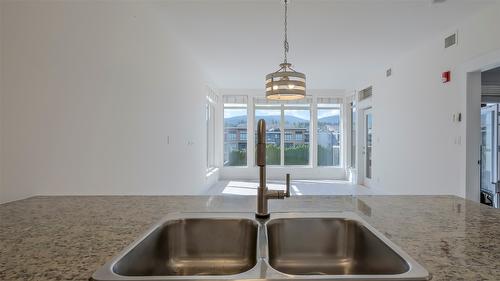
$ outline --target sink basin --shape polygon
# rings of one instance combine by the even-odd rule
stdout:
[[[236,276],[251,269],[256,265],[258,253],[257,241],[259,225],[250,215],[243,216],[211,213],[211,214],[171,215],[153,227],[145,234],[122,252],[119,256],[92,275],[94,280],[166,280],[179,278],[184,280],[186,276],[196,277],[225,276]]]
[[[194,276],[205,275],[230,275],[244,272],[252,268],[256,263],[257,224],[253,221],[248,219],[208,219],[195,218],[191,219],[180,219],[168,221],[149,235],[131,251],[118,261],[114,267],[114,271],[118,274],[126,276],[175,276],[190,275]]]
[[[277,270],[288,274],[299,275],[386,275],[401,274],[409,270],[409,265],[394,251],[358,221],[341,218],[292,218],[288,219],[274,219],[267,224],[269,244],[269,264]]]
[[[269,220],[256,220],[253,213],[193,213],[171,214],[152,226],[149,230],[93,274],[91,280],[100,281],[139,281],[162,280],[167,281],[224,280],[243,280],[247,281],[292,279],[296,281],[315,280],[399,280],[429,280],[430,274],[415,261],[356,214],[349,212],[325,212],[323,213],[272,213]]]
[[[329,280],[430,280],[430,275],[426,270],[397,246],[371,226],[355,213],[347,212],[340,213],[279,213],[271,215],[271,219],[265,223],[267,241],[267,258],[269,266],[279,272],[295,279],[306,280],[314,279]]]

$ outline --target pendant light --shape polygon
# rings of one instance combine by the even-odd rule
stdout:
[[[288,0],[284,0],[284,62],[279,65],[280,67],[277,71],[266,75],[266,98],[273,100],[296,100],[304,98],[306,94],[306,78],[305,74],[295,71],[287,60],[287,56],[289,49],[289,44],[287,38],[287,24]]]

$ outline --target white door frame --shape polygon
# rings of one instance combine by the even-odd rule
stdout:
[[[364,112],[367,110],[372,110],[372,97],[362,100],[357,100],[357,109],[356,120],[357,124],[356,137],[356,159],[357,167],[356,180],[355,184],[364,185],[365,174],[364,167],[364,156],[363,152],[364,142],[364,132],[365,128],[364,121]],[[372,168],[372,178],[373,176],[373,166]],[[373,111],[372,114],[373,117]]]

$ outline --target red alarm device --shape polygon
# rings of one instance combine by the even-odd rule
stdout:
[[[445,71],[447,72],[443,72],[442,75],[442,82],[445,83],[450,82],[451,80],[451,72],[449,71]]]

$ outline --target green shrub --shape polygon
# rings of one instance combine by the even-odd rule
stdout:
[[[246,154],[247,156],[246,150],[234,150],[229,153],[229,160],[227,164],[227,166],[246,166],[247,164],[247,160]]]
[[[331,147],[327,147],[319,145],[318,146],[318,156],[317,154],[318,160],[318,166],[332,166],[333,164],[333,160],[332,156],[333,152],[333,148]]]
[[[280,147],[273,144],[267,144],[266,147],[266,164],[269,165],[280,165]]]
[[[309,163],[309,144],[301,144],[293,146],[286,148],[285,149],[285,165],[308,165]]]

